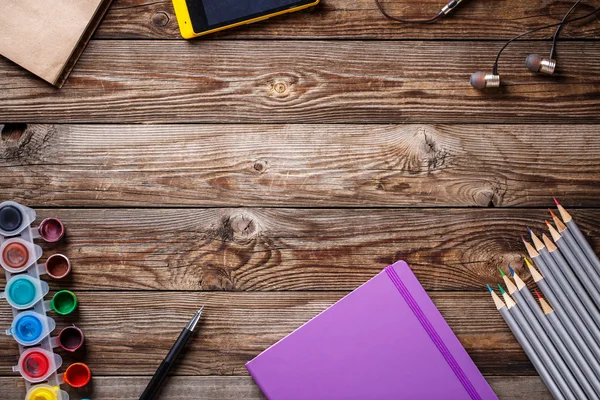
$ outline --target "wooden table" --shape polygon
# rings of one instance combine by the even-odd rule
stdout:
[[[194,41],[180,40],[170,0],[116,0],[64,87],[58,91],[5,60],[0,60],[0,122],[4,123],[0,145],[0,195],[37,208],[40,217],[59,216],[68,228],[66,240],[57,246],[44,245],[45,254],[66,253],[75,269],[69,282],[50,282],[52,290],[72,288],[80,298],[79,314],[58,319],[59,327],[76,322],[86,333],[87,352],[65,357],[65,364],[84,359],[94,371],[93,386],[86,392],[71,392],[74,399],[136,399],[188,319],[201,304],[208,304],[200,335],[192,342],[161,399],[262,399],[262,395],[245,370],[244,363],[393,262],[405,258],[501,399],[550,399],[549,394],[494,307],[484,284],[501,282],[496,268],[510,264],[526,277],[519,238],[527,225],[540,230],[554,195],[564,201],[599,250],[600,140],[600,24],[593,22],[567,28],[559,48],[557,76],[533,76],[523,64],[530,52],[548,53],[547,31],[510,47],[499,65],[504,87],[482,93],[471,88],[467,81],[474,70],[490,71],[495,54],[504,40],[529,28],[558,21],[572,3],[563,1],[479,0],[466,3],[451,17],[433,25],[397,25],[384,20],[371,0],[325,0],[315,11],[295,14]],[[0,398],[23,398],[24,381],[9,372],[19,353],[11,338],[5,337],[0,348]],[[424,15],[439,9],[441,1],[396,0],[390,7],[407,15]],[[2,330],[10,324],[9,308],[4,303],[0,309]]]

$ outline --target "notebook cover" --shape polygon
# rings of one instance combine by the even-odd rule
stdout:
[[[275,400],[341,400],[364,399],[374,400],[387,399],[427,400],[438,399],[453,400],[498,399],[405,262],[401,261],[389,267],[317,316],[246,364],[247,369],[268,399]]]
[[[2,0],[0,12],[0,54],[52,84],[60,87],[68,75],[108,7],[112,0]]]

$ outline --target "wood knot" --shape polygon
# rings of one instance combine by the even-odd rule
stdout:
[[[254,162],[253,167],[252,166],[253,171],[260,173],[264,173],[266,171],[267,167],[267,161],[263,160],[258,160]]]
[[[14,143],[18,142],[23,134],[27,129],[27,124],[21,123],[13,123],[11,124],[6,124],[2,127],[1,134],[1,140],[8,142],[14,142]]]
[[[269,81],[269,94],[281,98],[285,98],[292,94],[293,85],[295,80],[293,77],[278,77]]]
[[[230,241],[245,240],[250,239],[258,234],[258,226],[253,216],[252,216],[247,213],[238,213],[240,214],[228,215],[222,217],[219,225],[216,230],[216,232],[220,239],[226,242]]]
[[[506,185],[503,185],[499,182],[489,182],[486,187],[479,189],[473,196],[474,201],[477,206],[488,207],[492,207],[501,206],[504,196],[506,192]]]
[[[160,11],[154,14],[152,18],[152,21],[155,27],[163,27],[167,25],[169,23],[170,19],[169,15],[165,12]]]

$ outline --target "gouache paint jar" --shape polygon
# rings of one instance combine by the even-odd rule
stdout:
[[[57,344],[63,349],[70,352],[73,352],[79,349],[83,344],[84,340],[84,336],[82,331],[76,326],[72,325],[62,329],[57,337]]]
[[[45,241],[51,243],[57,242],[64,237],[65,230],[64,226],[60,220],[56,218],[45,218],[40,224],[38,228],[38,232],[41,238]]]
[[[45,282],[27,275],[21,274],[12,277],[8,282],[4,293],[0,294],[0,297],[5,297],[11,306],[19,310],[31,308],[47,294],[49,290],[48,284]]]
[[[62,364],[62,358],[58,355],[38,347],[34,347],[24,351],[21,355],[18,366],[13,367],[13,372],[20,372],[24,379],[32,383],[36,383],[46,381]]]
[[[18,238],[12,238],[14,239],[9,239],[0,245],[0,264],[9,273],[13,274],[25,271],[31,266],[35,264],[42,254],[42,250],[40,246],[34,244]]]
[[[18,234],[31,224],[36,219],[36,214],[34,210],[12,201],[8,201],[0,203],[0,235],[5,236],[13,236]]]
[[[24,346],[32,346],[37,344],[52,332],[55,328],[55,321],[51,318],[45,316],[34,311],[26,311],[18,314],[14,319],[10,329],[6,331],[6,333],[13,336],[18,343]]]
[[[71,264],[69,259],[65,255],[59,254],[54,254],[49,257],[46,261],[45,265],[46,269],[46,273],[53,279],[61,279],[65,277],[70,273],[71,269]]]
[[[91,372],[89,368],[86,364],[82,363],[74,363],[69,366],[66,370],[63,376],[63,379],[66,383],[75,388],[80,388],[87,385],[91,378]]]
[[[50,303],[50,308],[60,315],[67,315],[74,311],[77,306],[77,299],[76,295],[72,292],[67,290],[61,290],[54,295]]]
[[[66,392],[61,390],[58,386],[53,386],[45,384],[39,384],[41,385],[36,385],[30,388],[26,395],[25,400],[69,400],[69,396]]]

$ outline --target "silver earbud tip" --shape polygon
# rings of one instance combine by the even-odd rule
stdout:
[[[483,72],[476,72],[471,75],[470,84],[475,88],[481,90],[488,87],[500,87],[500,76],[493,74],[487,74]]]

